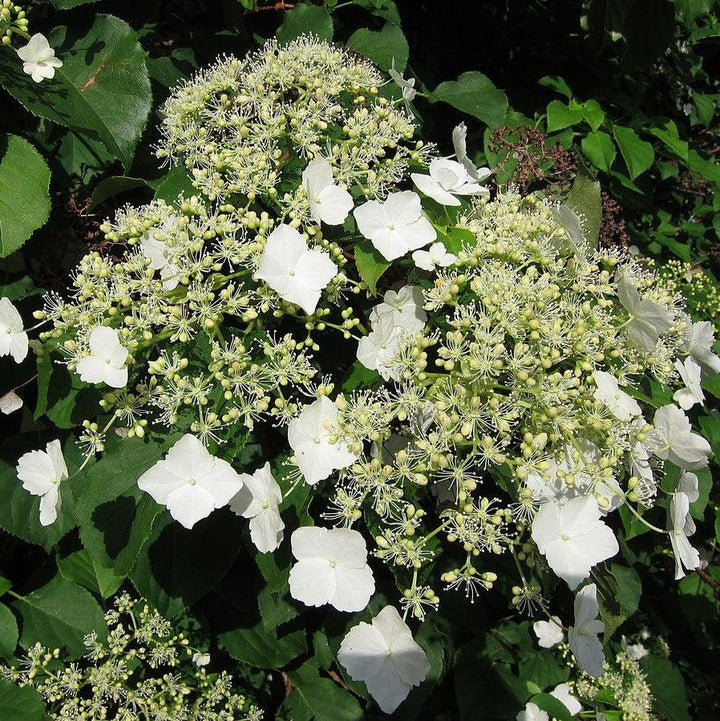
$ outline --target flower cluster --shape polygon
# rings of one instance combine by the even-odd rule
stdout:
[[[31,685],[48,704],[48,711],[53,717],[77,721],[94,721],[98,719],[129,721],[141,718],[151,721],[228,721],[261,721],[263,714],[237,687],[234,679],[226,672],[208,672],[209,656],[193,648],[184,633],[176,631],[171,623],[143,602],[123,594],[115,599],[112,609],[106,613],[107,639],[92,634],[85,638],[87,654],[77,662],[64,660],[62,649],[47,649],[36,643],[18,667],[0,667],[1,676],[22,686]]]

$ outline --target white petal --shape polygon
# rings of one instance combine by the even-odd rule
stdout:
[[[299,561],[290,569],[289,582],[290,593],[293,598],[309,606],[320,606],[330,602],[336,590],[334,570],[330,566],[327,560],[320,558],[312,558]]]
[[[61,506],[61,500],[59,492],[59,486],[54,484],[41,498],[39,510],[40,510],[39,518],[41,526],[48,526],[55,522],[57,518],[57,513]]]
[[[192,485],[185,483],[170,494],[167,503],[168,510],[173,518],[186,528],[190,529],[199,521],[209,516],[216,507],[215,500],[209,492],[198,485]]]
[[[378,629],[372,624],[362,622],[349,630],[343,639],[338,654],[338,660],[346,669],[351,677],[357,681],[365,681],[377,675],[385,663],[388,644]]]
[[[252,541],[261,553],[267,553],[276,550],[280,544],[283,536],[283,530],[285,526],[277,509],[269,508],[263,510],[251,519],[249,525]]]
[[[0,397],[0,410],[4,415],[8,415],[18,410],[23,407],[23,400],[13,391],[11,391]]]
[[[325,223],[329,225],[342,225],[348,216],[353,207],[354,203],[352,197],[348,191],[336,185],[333,185],[323,190],[319,197],[318,212],[319,218]]]
[[[355,612],[363,610],[367,605],[375,589],[375,584],[372,571],[369,566],[365,565],[361,568],[344,568],[339,565],[334,569],[335,581],[335,590],[328,602],[338,610],[346,612]]]
[[[414,183],[422,193],[430,197],[442,205],[449,206],[460,206],[462,202],[446,190],[434,179],[430,176],[416,173],[412,173],[411,177]]]

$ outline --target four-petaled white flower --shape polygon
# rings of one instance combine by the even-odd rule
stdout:
[[[49,44],[45,36],[41,32],[33,35],[25,46],[17,49],[17,54],[23,62],[23,70],[26,74],[30,75],[35,82],[39,83],[44,79],[53,79],[56,69],[62,67],[63,63],[60,59],[55,57],[55,51]]]
[[[1,297],[0,302],[0,357],[10,355],[16,363],[21,363],[27,356],[29,345],[27,333],[23,329],[23,323],[21,315],[7,297]]]
[[[391,63],[391,67],[388,72],[393,81],[396,83],[401,90],[403,99],[406,103],[410,103],[417,95],[415,88],[416,78],[411,78],[405,79],[402,74],[397,71],[395,67],[395,59],[393,56]]]
[[[457,260],[457,256],[448,252],[443,243],[438,242],[431,245],[429,250],[417,250],[412,253],[412,259],[417,267],[427,271],[432,271],[437,267],[445,268],[451,265]]]
[[[489,168],[485,167],[477,168],[468,156],[466,143],[467,135],[466,123],[462,122],[452,130],[452,141],[456,157],[466,170],[469,176],[476,182],[482,182],[488,178],[492,172]]]
[[[68,472],[59,440],[55,440],[48,443],[45,451],[32,451],[25,454],[18,460],[17,469],[17,475],[25,490],[34,495],[40,496],[40,510],[39,517],[41,525],[46,526],[51,524],[57,519],[57,513],[61,506],[60,483],[68,478]]]
[[[579,713],[582,709],[582,705],[577,698],[572,695],[569,685],[565,683],[563,683],[556,686],[549,694],[553,696],[561,702],[573,716]]]
[[[602,643],[597,636],[605,630],[604,623],[599,620],[599,605],[597,599],[597,590],[595,584],[589,584],[581,589],[577,594],[574,602],[574,625],[568,629],[568,643],[581,669],[593,677],[600,677],[603,673],[604,653]]]
[[[165,459],[159,461],[138,479],[138,488],[150,494],[155,501],[167,507],[172,517],[188,529],[207,516],[215,509],[225,506],[241,489],[243,485],[241,478],[228,462],[211,455],[199,439],[190,434],[186,434],[169,449]]]
[[[257,269],[254,274],[254,279],[265,281],[282,299],[300,306],[309,315],[315,311],[323,290],[337,273],[338,269],[327,252],[309,248],[305,239],[296,229],[286,224],[280,224],[269,235]]]
[[[547,712],[539,708],[535,703],[527,702],[525,708],[516,715],[516,721],[549,721],[549,716]]]
[[[614,416],[620,420],[625,421],[630,421],[632,417],[641,415],[642,411],[637,401],[625,392],[621,390],[615,377],[607,372],[601,371],[596,371],[593,376],[596,385],[596,389],[594,393],[594,398],[605,404]]]
[[[588,577],[593,566],[615,555],[619,550],[618,543],[611,529],[601,521],[601,513],[596,500],[590,496],[582,496],[571,499],[564,503],[552,499],[542,505],[533,519],[532,528],[532,537],[541,553],[545,556],[549,566],[557,575],[566,581],[571,589],[575,589],[582,581]]]
[[[627,333],[636,344],[647,351],[653,350],[661,334],[667,332],[674,322],[674,314],[667,306],[648,300],[642,299],[638,291],[632,284],[627,274],[622,272],[617,280],[618,288],[618,296],[622,304],[629,313],[631,317],[626,325]]]
[[[150,267],[159,272],[163,282],[163,288],[168,291],[174,289],[179,283],[181,270],[179,266],[169,262],[167,256],[167,247],[166,243],[153,237],[153,228],[143,234],[140,239],[140,247],[143,253],[150,261]]]
[[[425,246],[437,237],[436,231],[428,220],[423,216],[420,197],[412,191],[403,191],[389,194],[385,201],[371,200],[356,208],[353,212],[360,233],[370,241],[388,262],[401,257],[407,253]]]
[[[675,405],[667,405],[658,409],[655,413],[653,423],[654,428],[648,441],[648,445],[655,455],[659,458],[670,461],[684,470],[692,470],[706,467],[708,463],[708,456],[711,451],[709,443],[701,436],[692,432],[691,423],[683,411]]]
[[[700,558],[698,553],[687,538],[695,533],[695,525],[690,514],[691,497],[683,491],[677,491],[671,497],[668,510],[668,526],[671,544],[675,558],[675,580],[685,577],[685,570],[691,571],[700,566]],[[694,492],[694,498],[698,499],[697,486]]]
[[[252,475],[246,474],[239,475],[244,487],[239,492],[230,502],[230,509],[237,514],[250,519],[249,526],[252,541],[260,552],[264,553],[271,552],[277,549],[283,536],[284,523],[281,518],[278,507],[282,499],[282,493],[270,470],[270,464],[266,463],[263,467],[255,471]]]
[[[428,318],[423,309],[423,292],[421,287],[409,285],[403,287],[397,292],[390,290],[385,293],[382,303],[375,306],[372,310],[369,317],[371,323],[375,324],[385,317],[391,317],[395,326],[399,327],[412,334],[420,332],[424,327]]]
[[[313,485],[329,476],[333,471],[345,468],[357,460],[357,456],[350,452],[346,444],[332,436],[338,413],[337,405],[326,396],[323,396],[303,409],[299,416],[291,421],[288,428],[288,441],[294,452],[297,464],[307,483]]]
[[[9,391],[9,392],[0,397],[0,412],[5,415],[9,415],[23,407],[23,399],[13,391]]]
[[[352,612],[363,610],[367,605],[375,589],[373,573],[367,562],[367,548],[363,536],[355,530],[344,528],[328,528],[305,526],[295,530],[291,537],[292,554],[297,560],[290,571],[289,586],[291,596],[309,606],[331,605],[339,611]]]
[[[99,326],[92,330],[89,337],[90,354],[77,361],[76,369],[82,381],[89,383],[104,383],[113,388],[124,388],[128,381],[128,370],[125,365],[129,352],[120,342],[118,333],[115,329],[105,326]]]
[[[676,360],[675,367],[685,386],[674,393],[673,398],[683,410],[688,410],[696,404],[703,404],[705,397],[701,385],[701,366],[691,357],[687,357],[684,362]]]
[[[552,616],[548,621],[543,620],[533,623],[533,630],[538,639],[539,646],[546,648],[552,648],[556,645],[562,642],[564,638],[564,634],[560,619],[556,616]]]
[[[393,317],[385,315],[373,324],[371,332],[367,335],[362,337],[358,343],[357,358],[367,369],[377,370],[384,380],[399,380],[398,369],[393,367],[392,361],[400,349],[403,340],[408,334],[402,327],[395,324]]]
[[[386,606],[372,620],[370,624],[363,622],[352,628],[343,639],[338,654],[338,659],[354,680],[365,682],[368,691],[383,712],[390,714],[394,712],[414,687],[424,681],[430,669],[426,654],[422,648],[413,638],[410,630],[393,606]]]
[[[459,162],[443,158],[434,158],[429,165],[429,174],[412,173],[411,178],[420,191],[442,205],[449,206],[458,206],[462,203],[455,195],[475,195],[489,192],[487,188],[481,185],[472,178],[463,164]]]
[[[311,161],[302,173],[302,185],[307,194],[311,216],[316,223],[324,222],[328,225],[341,225],[347,217],[354,204],[352,197],[348,191],[334,183],[332,168],[326,159],[320,157]]]
[[[712,324],[708,321],[694,323],[686,330],[684,338],[683,351],[693,358],[701,367],[704,374],[708,377],[712,376],[720,372],[720,358],[711,350],[714,342],[714,333]],[[690,317],[686,318],[690,323]]]

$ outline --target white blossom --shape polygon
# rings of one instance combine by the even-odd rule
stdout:
[[[302,184],[307,194],[311,216],[316,223],[324,222],[328,225],[340,225],[344,222],[353,206],[353,199],[349,192],[333,182],[332,168],[326,159],[320,157],[310,161],[302,174]]]
[[[252,541],[260,552],[265,553],[275,551],[282,540],[284,525],[279,512],[279,505],[282,500],[282,492],[271,472],[269,462],[255,472],[251,475],[247,474],[239,475],[244,486],[230,502],[230,509],[237,514],[250,519],[249,526]]]
[[[459,162],[443,158],[434,158],[429,165],[429,174],[412,173],[411,178],[420,191],[442,205],[451,206],[458,206],[462,203],[455,195],[475,195],[490,192],[473,179],[464,165]]]
[[[685,333],[684,340],[683,351],[693,358],[701,367],[706,377],[710,377],[720,372],[720,358],[711,350],[714,342],[714,332],[712,324],[708,321],[692,323]],[[690,317],[686,318],[690,323]]]
[[[423,309],[423,289],[417,286],[406,285],[397,292],[390,290],[385,293],[382,303],[375,306],[372,310],[369,317],[370,322],[374,324],[386,317],[391,317],[393,325],[401,328],[409,333],[414,334],[420,332],[424,327],[428,318]]]
[[[542,505],[533,519],[532,528],[532,537],[553,571],[567,582],[570,589],[575,589],[582,581],[588,577],[593,566],[615,555],[619,550],[618,543],[611,529],[600,520],[601,512],[595,499],[589,495],[570,499],[564,503],[554,500],[550,500]]]
[[[395,67],[395,60],[394,56],[391,63],[391,67],[388,71],[389,75],[402,91],[402,98],[406,103],[410,103],[417,95],[415,88],[416,78],[411,78],[405,79],[402,74],[397,71]]]
[[[452,130],[452,138],[453,146],[457,160],[461,163],[466,170],[469,176],[476,182],[481,182],[487,179],[491,174],[491,170],[485,167],[479,168],[475,166],[468,156],[466,143],[467,135],[466,123],[462,122]]]
[[[637,290],[632,284],[626,273],[622,273],[617,280],[618,288],[618,296],[622,304],[629,313],[631,317],[626,326],[627,332],[631,339],[639,346],[647,351],[653,350],[661,334],[667,332],[673,324],[674,316],[671,310],[667,307],[649,300],[643,300]]]
[[[23,323],[21,315],[7,297],[1,297],[0,302],[0,357],[10,355],[16,363],[20,363],[26,358],[29,347],[29,342],[27,334],[23,329]]]
[[[91,332],[89,338],[90,355],[78,359],[76,368],[81,380],[88,383],[104,383],[113,388],[122,388],[126,386],[128,381],[128,370],[125,363],[129,354],[127,349],[120,344],[118,332],[114,329],[107,326],[97,326]]]
[[[189,530],[200,520],[207,517],[215,509],[225,506],[241,489],[243,485],[241,478],[228,462],[211,455],[199,439],[190,434],[186,434],[169,449],[166,458],[157,462],[139,478],[138,485],[140,489],[150,494],[156,502],[166,506],[172,517]]]
[[[423,216],[420,197],[412,191],[390,193],[384,201],[371,200],[356,208],[353,212],[360,233],[370,241],[388,262],[401,257],[407,253],[425,246],[437,237],[436,231],[428,220]]]
[[[622,635],[621,640],[621,645],[626,656],[631,660],[636,661],[640,660],[649,654],[647,648],[643,645],[639,643],[635,644],[628,644],[626,637]]]
[[[597,590],[595,584],[589,584],[581,589],[576,595],[574,605],[574,626],[570,627],[568,633],[568,643],[580,668],[593,677],[600,677],[603,672],[604,653],[602,643],[597,636],[605,630],[604,623],[599,620],[599,605],[597,599]]]
[[[538,639],[538,644],[543,648],[551,648],[563,641],[564,637],[564,633],[560,619],[556,616],[552,616],[549,620],[542,620],[533,623],[533,630]]]
[[[675,368],[686,386],[676,391],[673,396],[673,400],[683,409],[687,411],[696,404],[703,404],[705,397],[701,385],[701,366],[691,357],[687,357],[684,362],[677,360],[675,364]]]
[[[25,46],[17,49],[17,54],[23,62],[23,70],[26,74],[30,75],[35,82],[39,83],[44,79],[53,79],[56,69],[62,67],[63,63],[60,59],[55,57],[55,51],[50,46],[45,36],[41,32],[33,35]]]
[[[337,273],[338,269],[327,252],[309,248],[307,242],[296,229],[286,224],[280,224],[269,235],[257,269],[254,274],[254,279],[264,281],[285,300],[300,306],[308,314],[314,313],[323,290]]]
[[[516,721],[549,721],[549,717],[548,713],[538,707],[535,703],[527,702],[525,708],[516,715]]]
[[[288,428],[288,437],[289,443],[295,454],[297,464],[307,483],[312,485],[328,477],[333,471],[345,468],[357,460],[357,456],[349,451],[348,446],[333,436],[333,430],[338,414],[338,409],[334,402],[324,395],[311,404],[304,407],[299,416],[291,421]]]
[[[658,458],[670,461],[685,471],[706,467],[708,463],[708,456],[711,451],[709,443],[701,436],[692,432],[691,423],[683,411],[675,405],[665,405],[655,411],[653,423],[654,428],[648,441],[648,446]]]
[[[685,570],[691,571],[700,566],[700,558],[698,553],[687,538],[695,533],[695,525],[690,514],[690,497],[685,493],[680,491],[674,493],[671,497],[668,510],[668,526],[671,544],[675,558],[675,580],[685,577]]]
[[[23,400],[14,391],[10,391],[1,397],[0,398],[0,411],[5,415],[9,415],[23,407]]]
[[[561,702],[568,710],[570,714],[574,716],[582,710],[582,705],[575,696],[572,695],[569,684],[563,683],[556,686],[549,694],[553,696]]]
[[[365,540],[359,532],[345,528],[324,528],[306,525],[295,530],[291,537],[292,554],[297,560],[290,571],[289,584],[291,596],[309,606],[331,605],[339,611],[356,612],[365,608],[375,589],[373,573],[367,562],[367,550]]]
[[[141,236],[139,245],[142,252],[150,261],[150,267],[159,272],[163,281],[163,288],[167,291],[173,290],[179,284],[181,271],[180,267],[168,261],[167,256],[167,244],[151,236],[154,229],[150,229]]]
[[[642,411],[637,401],[625,392],[621,390],[615,377],[607,372],[601,371],[595,371],[594,376],[596,387],[594,398],[605,404],[617,419],[624,421],[630,421],[632,417],[641,415]]]
[[[45,451],[32,451],[25,454],[18,460],[16,471],[24,489],[33,495],[40,496],[40,513],[39,517],[41,525],[46,526],[51,524],[56,520],[58,511],[61,506],[60,483],[68,478],[68,472],[59,439],[47,443]]]
[[[392,367],[392,361],[399,351],[403,338],[407,335],[405,330],[396,324],[391,316],[384,316],[373,324],[371,332],[358,341],[357,358],[366,368],[378,371],[385,380],[399,380],[398,371]]]
[[[430,669],[426,654],[413,638],[410,630],[393,606],[386,606],[372,620],[370,624],[363,622],[351,628],[342,641],[337,658],[354,680],[365,682],[368,691],[383,712],[390,714],[394,712],[414,687],[424,681]]]
[[[193,664],[197,667],[200,668],[207,666],[211,660],[210,654],[197,652],[193,654],[192,659]]]
[[[417,267],[427,271],[432,271],[437,267],[445,268],[451,265],[457,260],[457,256],[448,252],[443,243],[438,242],[431,245],[429,250],[417,250],[412,253],[412,259]]]

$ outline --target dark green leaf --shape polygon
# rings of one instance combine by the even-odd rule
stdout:
[[[142,188],[148,188],[147,182],[143,179],[124,176],[112,176],[103,180],[95,187],[87,211],[91,211],[96,207],[110,198],[127,191]]]
[[[364,717],[363,711],[354,696],[327,677],[321,676],[318,669],[309,661],[297,670],[288,672],[288,676],[293,686],[293,690],[285,700],[282,708],[288,712],[294,721],[361,721]]]
[[[376,295],[377,282],[382,275],[391,265],[368,241],[362,241],[356,245],[354,250],[356,266],[361,279],[365,283],[372,294]]]
[[[480,72],[473,71],[461,74],[457,81],[447,81],[440,84],[432,93],[430,97],[431,102],[445,102],[477,118],[492,128],[502,124],[508,109],[508,101],[505,93],[496,87],[489,78]]]
[[[679,670],[670,660],[651,655],[641,659],[641,665],[646,674],[653,696],[653,711],[663,715],[669,721],[692,721],[688,711],[688,704],[684,680]]]
[[[625,567],[614,563],[610,565],[610,571],[617,582],[617,599],[621,610],[624,615],[629,617],[637,611],[642,593],[641,579],[637,572],[632,568]]]
[[[72,581],[82,586],[106,599],[113,595],[118,589],[124,580],[124,576],[117,575],[113,570],[102,566],[85,550],[81,550],[57,559],[58,567],[61,576],[67,580]]]
[[[100,392],[79,379],[78,375],[70,372],[65,365],[55,362],[49,353],[38,358],[37,364],[38,370],[38,399],[35,411],[35,420],[45,414],[57,427],[67,429],[74,428],[97,411],[97,403],[100,397]]]
[[[283,21],[276,34],[279,44],[285,44],[304,34],[312,34],[323,40],[332,40],[333,34],[333,22],[331,16],[325,8],[307,3],[300,3],[286,14]]]
[[[162,200],[171,205],[175,205],[181,196],[187,198],[197,194],[197,191],[193,184],[184,167],[177,167],[172,170],[157,184],[155,192],[155,198]]]
[[[28,685],[21,688],[12,682],[4,679],[0,679],[0,720],[5,721],[45,721],[45,705],[40,696],[32,686]]]
[[[615,145],[611,137],[606,133],[602,131],[590,133],[581,140],[581,147],[584,154],[597,169],[608,171],[616,156],[616,150]]]
[[[18,628],[15,616],[11,610],[4,604],[0,603],[0,656],[6,659],[11,659],[15,652],[19,636]]]
[[[585,102],[581,107],[582,118],[588,123],[593,131],[597,131],[605,120],[605,114],[598,102],[592,99]]]
[[[619,147],[628,169],[630,175],[630,179],[633,180],[648,169],[653,163],[655,155],[651,144],[640,139],[633,129],[620,126],[613,126],[613,135]]]
[[[406,39],[400,27],[391,23],[386,23],[380,31],[375,31],[364,28],[357,30],[348,40],[348,46],[369,59],[385,71],[389,70],[394,59],[394,68],[401,73],[406,67],[409,55],[409,47]]]
[[[584,175],[577,175],[569,194],[563,203],[582,219],[582,230],[585,241],[589,248],[594,249],[598,247],[600,230],[602,219],[602,212],[601,191],[599,182]]]
[[[554,132],[580,123],[583,119],[583,115],[579,107],[573,107],[558,100],[552,100],[547,107],[547,128],[548,132]]]

